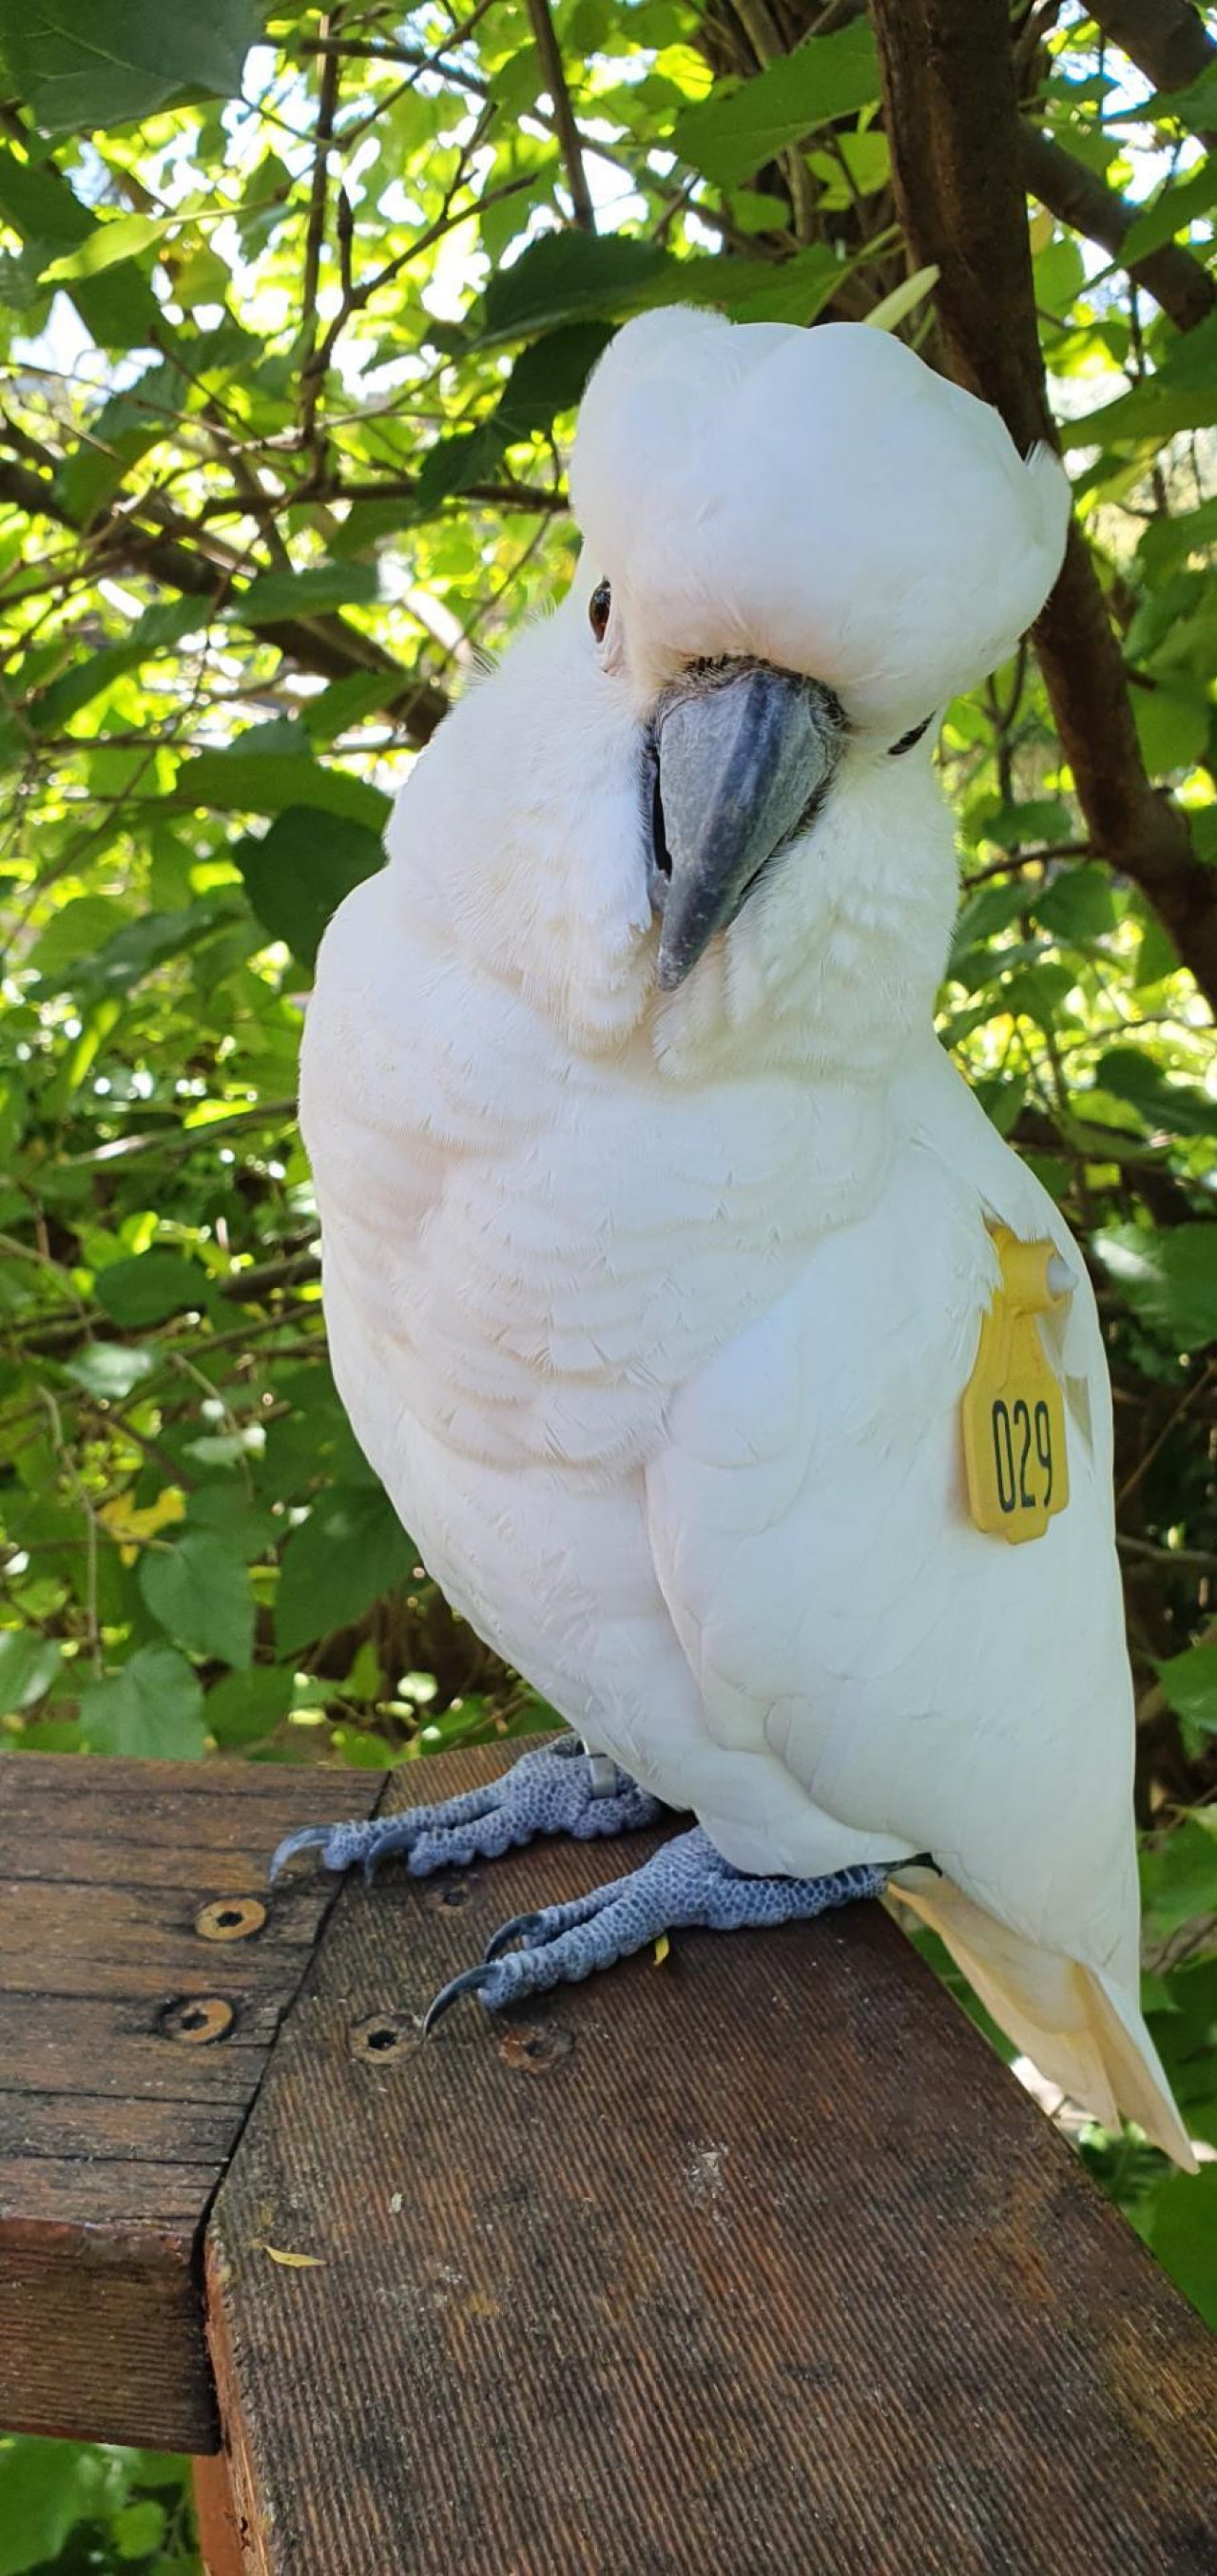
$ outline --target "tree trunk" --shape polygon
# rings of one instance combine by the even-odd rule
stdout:
[[[937,305],[948,363],[958,380],[998,407],[1020,449],[1055,438],[1038,342],[1013,54],[1006,0],[870,0],[879,49],[895,196],[911,267],[938,266]],[[1061,577],[1035,629],[1035,642],[1058,730],[1096,851],[1135,882],[1155,908],[1208,1001],[1217,1009],[1217,891],[1212,874],[1194,854],[1184,813],[1149,782],[1141,759],[1122,658],[1087,547],[1075,526]]]

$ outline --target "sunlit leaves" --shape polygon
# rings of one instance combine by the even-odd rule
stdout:
[[[750,178],[764,163],[820,125],[864,106],[878,97],[878,70],[873,39],[866,19],[858,19],[830,35],[810,39],[787,57],[778,59],[734,90],[718,90],[710,99],[683,110],[676,122],[673,139],[682,156],[724,186]]]

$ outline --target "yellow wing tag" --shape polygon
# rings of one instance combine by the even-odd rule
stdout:
[[[1060,1384],[1044,1350],[1037,1317],[1062,1302],[1048,1286],[1048,1269],[1056,1248],[1051,1241],[1021,1242],[1006,1226],[991,1228],[1002,1277],[982,1326],[978,1357],[961,1406],[969,1507],[977,1528],[1016,1544],[1043,1536],[1050,1517],[1067,1507],[1069,1491],[1064,1401]]]

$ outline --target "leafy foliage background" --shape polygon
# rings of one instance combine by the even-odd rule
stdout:
[[[861,8],[653,0],[480,0],[471,9],[231,0],[169,12],[147,0],[0,0],[0,763],[0,910],[6,1002],[0,1041],[0,1739],[5,1748],[378,1766],[545,1723],[550,1713],[445,1609],[348,1431],[326,1365],[312,1196],[293,1121],[296,1051],[317,937],[341,894],[376,866],[388,802],[455,691],[572,573],[564,468],[574,403],[613,327],[643,305],[696,297],[744,318],[870,318],[943,357],[933,271],[910,272],[895,211],[873,36]],[[1212,277],[1217,50],[1186,0],[1096,11],[1020,0],[1013,17],[1040,339],[1082,523],[1120,650],[1145,773],[1187,821],[1172,885],[1085,813],[1031,652],[948,712],[942,758],[962,831],[963,899],[940,1021],[990,1111],[1064,1204],[1096,1276],[1115,1381],[1120,1542],[1139,1695],[1148,2008],[1194,2133],[1217,2147],[1217,1834],[1211,1800],[1217,1709],[1217,1233],[1211,1221],[1217,1102],[1209,1011],[1217,829],[1213,671],[1217,300]],[[192,2565],[177,2467],[142,2455],[0,2441],[0,2569]],[[1217,2317],[1217,2164],[1186,2182],[1138,2139],[1084,2130],[1082,2151],[1189,2293]]]

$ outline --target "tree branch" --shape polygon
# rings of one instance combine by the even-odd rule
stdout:
[[[1001,412],[1020,450],[1055,439],[1039,347],[1019,137],[1019,120],[1007,0],[870,0],[879,49],[895,196],[911,266],[938,266],[937,306],[952,373]],[[1135,731],[1121,653],[1086,545],[1075,525],[1060,579],[1035,628],[1035,641],[1056,722],[1090,838],[1103,857],[1137,884],[1160,915],[1197,983],[1217,1009],[1217,914],[1210,873],[1194,855],[1184,813],[1147,780]]]
[[[337,51],[326,51],[322,60],[309,211],[306,230],[302,292],[300,389],[301,393],[301,435],[304,442],[313,439],[320,378],[312,364],[317,334],[317,298],[327,205],[329,155],[339,94],[340,57]],[[321,21],[322,39],[336,35],[341,14],[337,9]]]
[[[447,697],[430,682],[418,682],[369,638],[332,613],[310,619],[280,618],[249,621],[251,629],[302,668],[332,679],[375,670],[400,678],[400,690],[385,702],[398,712],[411,742],[426,743],[447,710]],[[94,573],[102,562],[151,575],[167,589],[214,607],[233,567],[218,558],[210,558],[176,537],[152,534],[125,517],[110,524],[89,564]],[[0,497],[30,517],[43,519],[80,535],[81,525],[49,484],[16,463],[0,460]]]
[[[547,0],[528,0],[528,12],[546,86],[552,99],[554,126],[559,140],[577,226],[589,232],[595,231],[595,215],[584,166],[582,145],[560,51]]]
[[[1158,91],[1169,91],[1187,86],[1217,60],[1217,48],[1209,36],[1198,11],[1186,0],[1090,0],[1090,15]]]
[[[1023,174],[1027,188],[1049,212],[1107,251],[1119,263],[1123,244],[1142,212],[1108,187],[1102,178],[1026,120],[1021,127]],[[1202,263],[1180,244],[1168,243],[1138,260],[1122,262],[1133,281],[1151,294],[1180,330],[1188,330],[1207,317],[1217,303],[1217,285]]]

